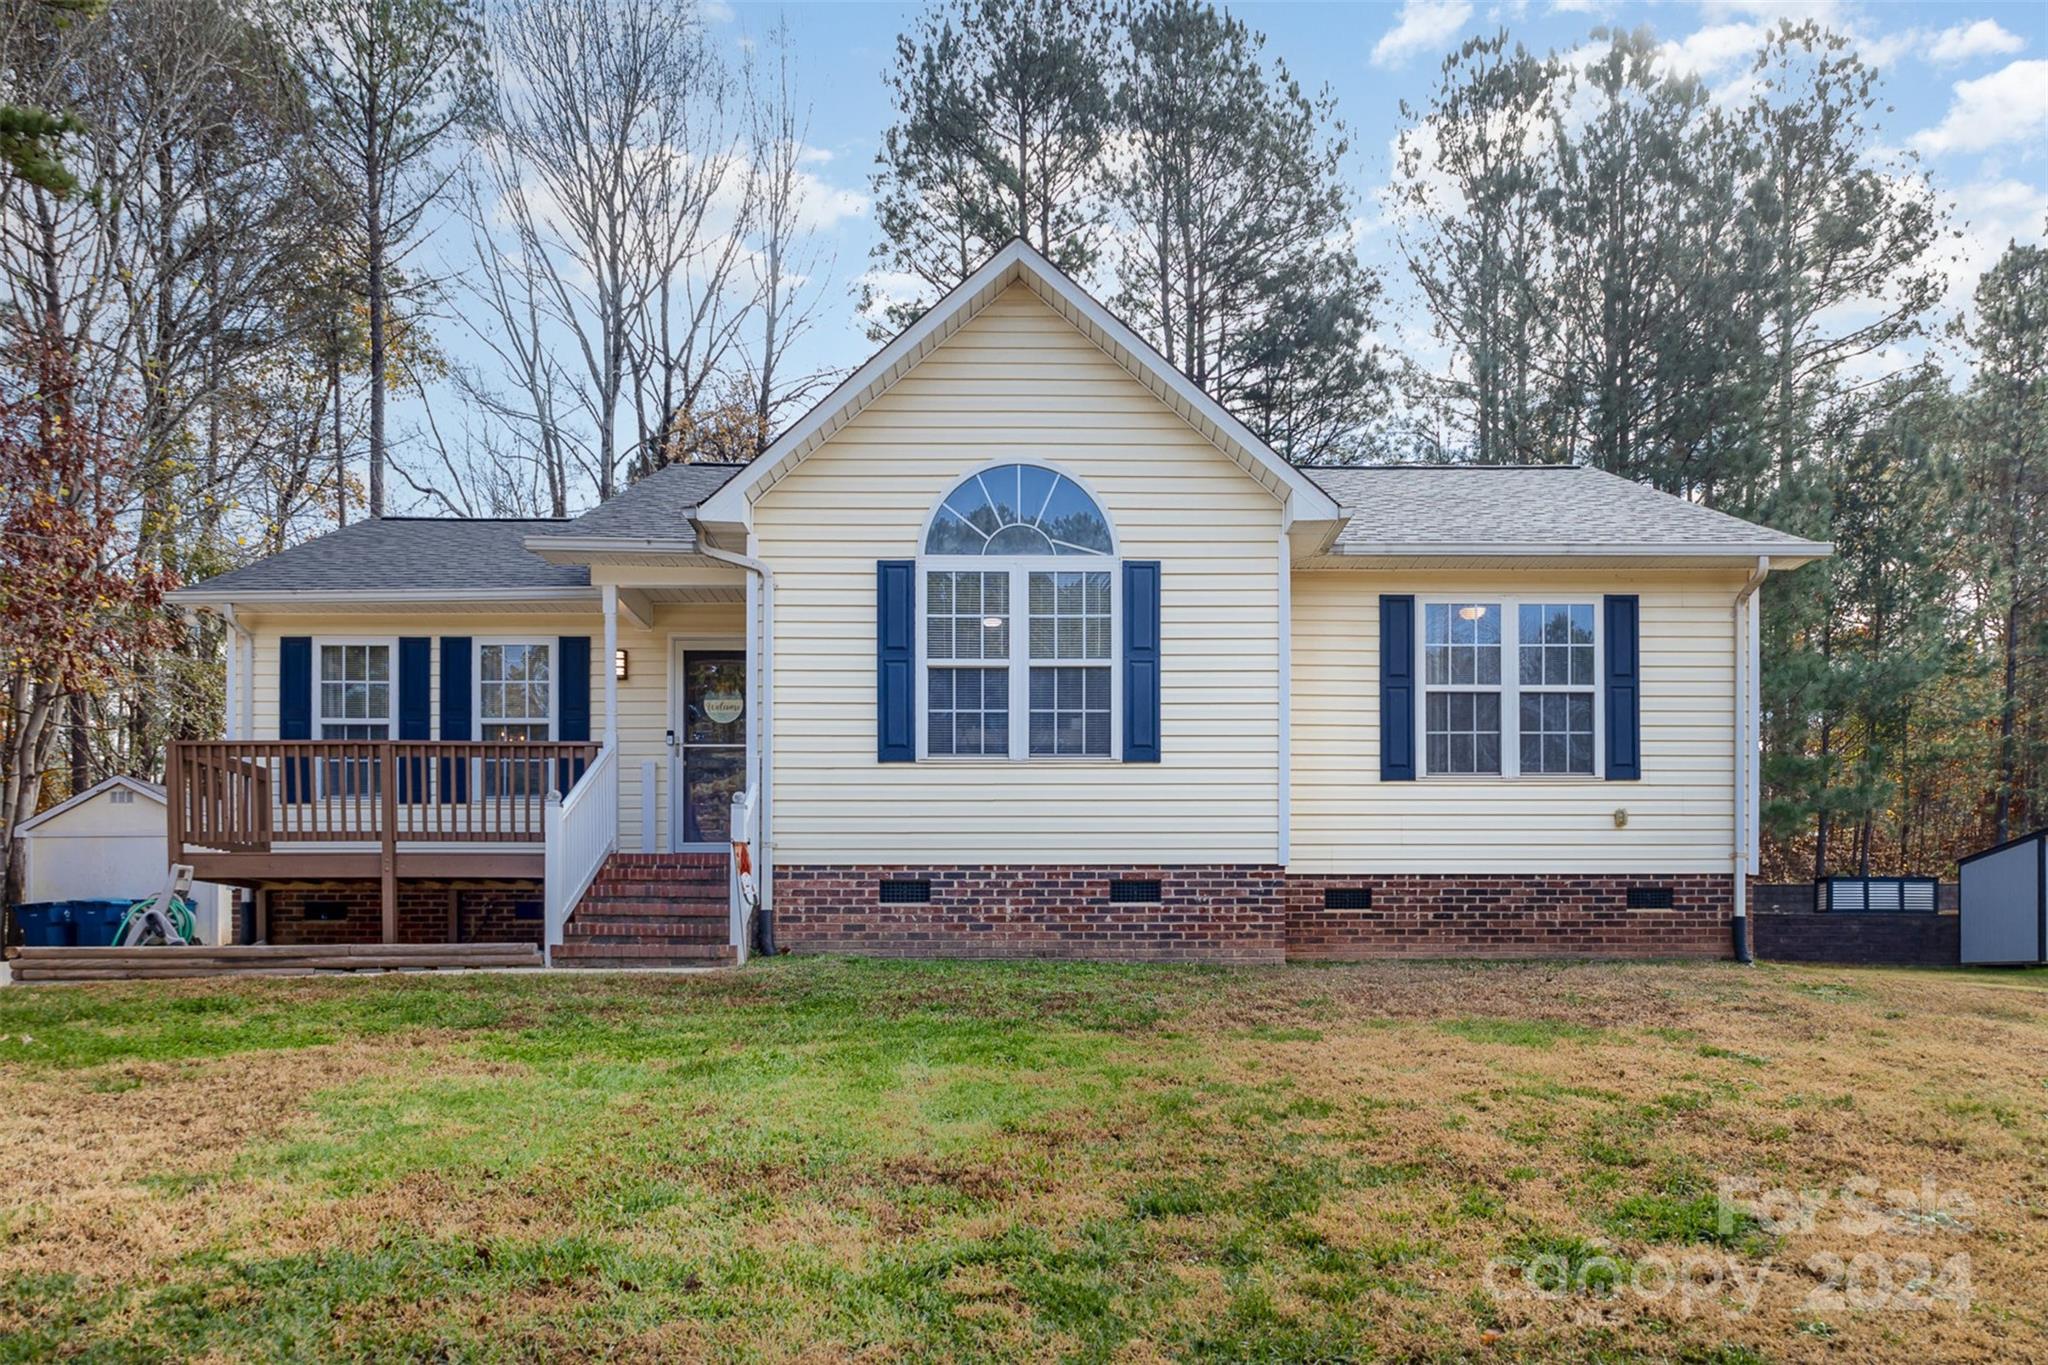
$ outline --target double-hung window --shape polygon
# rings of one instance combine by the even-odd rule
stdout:
[[[924,757],[1108,758],[1115,750],[1117,680],[1113,660],[1119,594],[1113,540],[1107,520],[1092,497],[1066,476],[1042,467],[1011,464],[970,475],[937,507],[928,530],[919,572],[924,712],[920,749]]]
[[[1520,599],[1475,595],[1424,602],[1419,613],[1423,675],[1421,694],[1424,772],[1433,776],[1592,776],[1599,771],[1598,687],[1599,649],[1596,602],[1569,598]]]
[[[554,697],[551,641],[482,641],[477,648],[477,707],[481,738],[488,742],[546,742],[552,738]],[[537,757],[484,759],[481,787],[485,796],[526,796],[548,790],[545,759]]]
[[[390,738],[394,701],[393,645],[388,641],[319,641],[317,646],[316,731],[321,740],[383,741]],[[330,758],[320,765],[322,790],[335,795],[375,795],[379,790],[380,773],[374,757]]]

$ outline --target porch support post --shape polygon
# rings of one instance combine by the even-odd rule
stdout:
[[[397,807],[397,774],[393,744],[386,742],[380,744],[380,825],[381,909],[382,943],[390,944],[397,942],[397,900],[396,849],[398,820]]]
[[[605,584],[602,590],[604,619],[604,646],[601,667],[604,684],[604,705],[603,744],[606,750],[616,750],[618,743],[618,690],[617,669],[619,590],[615,585]]]

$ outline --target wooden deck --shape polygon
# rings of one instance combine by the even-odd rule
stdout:
[[[397,889],[400,879],[539,879],[545,875],[546,820],[550,793],[568,794],[597,761],[601,746],[591,742],[294,740],[290,741],[175,741],[168,748],[166,779],[170,863],[190,864],[197,880],[253,887],[284,880],[377,880],[382,888],[382,939],[389,946],[398,938]]]
[[[397,944],[119,948],[26,947],[10,963],[15,983],[68,982],[239,976],[303,976],[327,973],[502,968],[542,968],[541,949],[526,943],[478,943],[470,944]]]

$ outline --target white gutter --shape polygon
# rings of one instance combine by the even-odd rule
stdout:
[[[253,737],[253,636],[240,624],[233,603],[221,603],[218,611],[228,629],[227,644],[224,738],[230,740],[245,740]]]
[[[248,606],[416,604],[420,603],[525,601],[548,602],[595,602],[601,597],[598,589],[587,585],[519,588],[353,589],[296,590],[292,589],[245,590],[224,589],[211,592],[203,588],[181,589],[167,594],[167,599],[179,605],[206,606],[237,604]]]
[[[759,639],[759,667],[749,670],[750,711],[757,761],[758,819],[760,838],[755,875],[759,906],[764,915],[772,910],[773,890],[772,783],[775,577],[772,570],[763,560],[700,543],[699,552],[713,559],[748,571],[747,622],[749,643]]]
[[[1334,545],[1327,553],[1336,558],[1442,557],[1533,557],[1581,559],[1634,558],[1668,558],[1747,559],[1753,556],[1786,560],[1828,557],[1833,551],[1832,542],[1784,542],[1716,545],[1659,543],[1614,544],[1502,542],[1380,544],[1361,542]]]
[[[1753,856],[1751,833],[1757,789],[1757,662],[1758,619],[1753,597],[1771,570],[1770,556],[1758,555],[1755,567],[1731,604],[1731,640],[1734,652],[1734,751],[1733,928],[1737,961],[1752,962],[1747,920],[1747,883]]]

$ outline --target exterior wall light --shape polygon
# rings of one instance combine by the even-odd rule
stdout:
[[[628,651],[622,647],[615,651],[614,671],[616,680],[627,680],[629,673]]]

